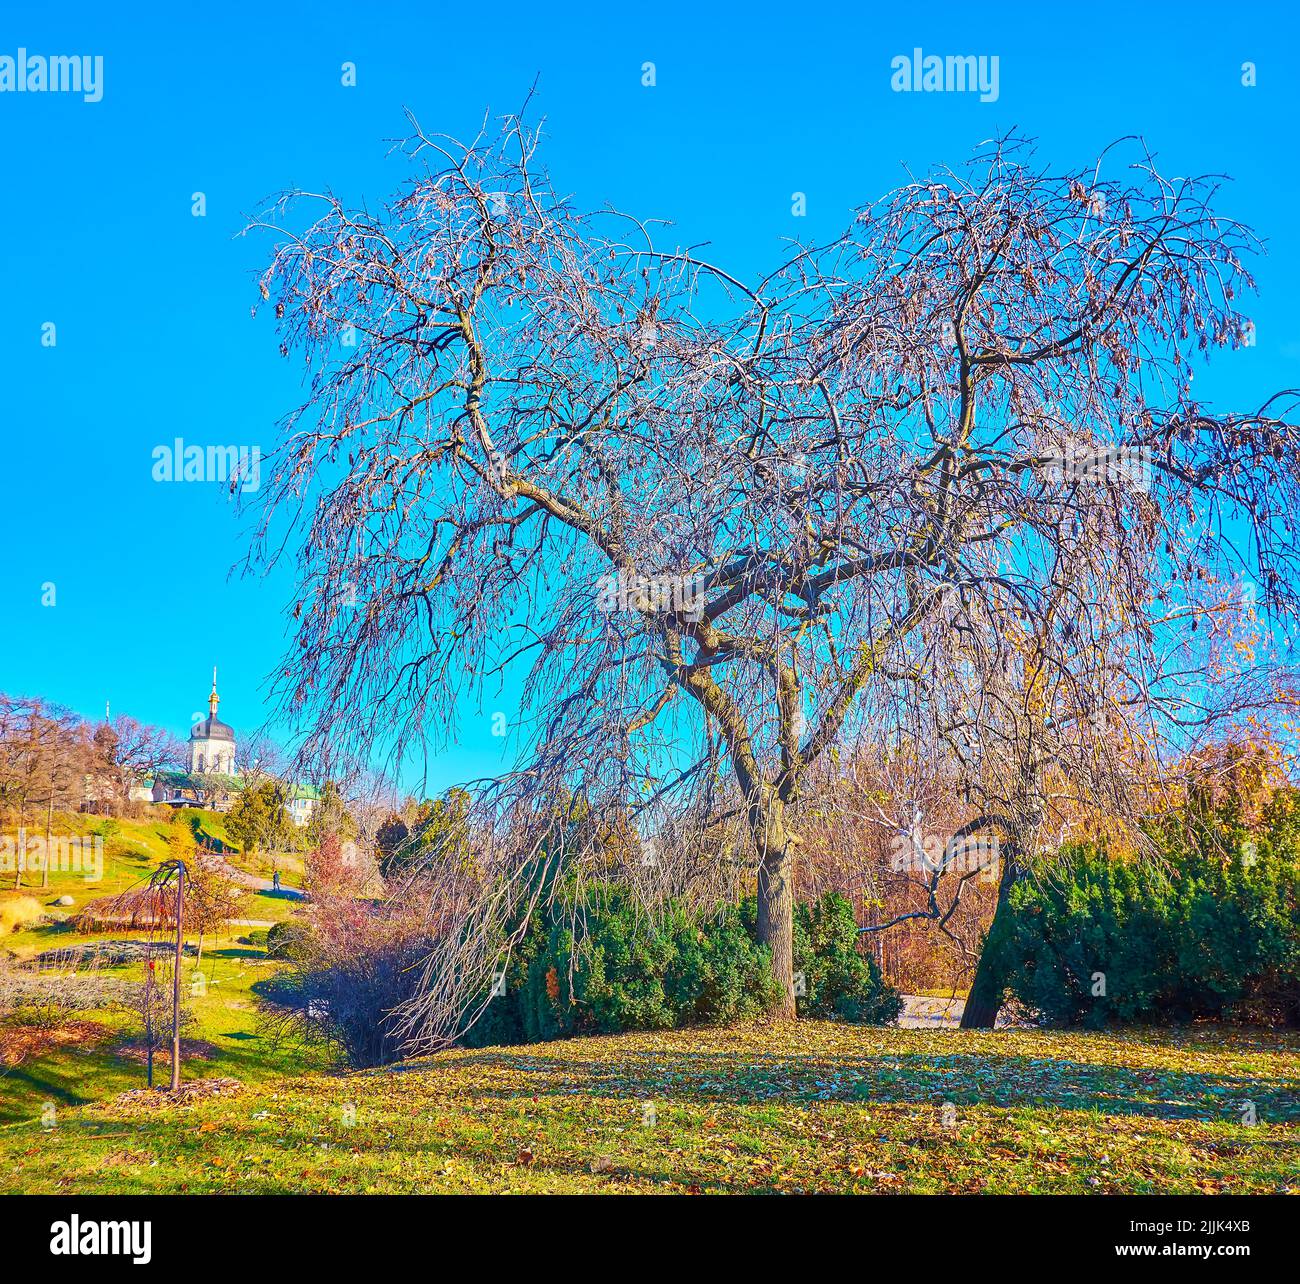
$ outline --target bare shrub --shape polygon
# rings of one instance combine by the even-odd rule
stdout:
[[[0,1017],[9,1017],[21,1022],[48,1028],[74,1012],[113,1008],[128,999],[127,985],[121,978],[108,975],[94,967],[81,971],[54,969],[43,970],[17,964],[10,960],[0,959]]]
[[[420,963],[430,948],[423,906],[354,899],[346,895],[317,895],[309,912],[280,955],[288,965],[272,992],[281,1005],[271,1022],[282,1031],[295,1031],[308,1039],[327,1043],[357,1068],[391,1063],[401,1057],[405,1044],[394,1014],[418,991],[421,975]]]

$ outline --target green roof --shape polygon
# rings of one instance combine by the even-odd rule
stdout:
[[[215,785],[231,791],[240,791],[245,787],[245,783],[241,777],[212,773],[193,774],[179,771],[159,771],[156,778],[159,782],[173,787],[199,789]]]
[[[241,791],[249,785],[245,777],[211,773],[191,773],[179,771],[159,771],[156,778],[160,783],[177,788],[201,789],[206,786],[210,788],[214,786],[233,792]],[[302,799],[320,801],[321,791],[311,784],[297,784],[285,787],[286,800]],[[275,778],[269,777],[260,777],[259,784]]]

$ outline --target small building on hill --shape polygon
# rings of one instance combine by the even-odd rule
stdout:
[[[208,700],[209,716],[194,723],[189,736],[187,771],[158,771],[152,780],[149,795],[151,801],[178,808],[184,807],[228,811],[235,797],[245,786],[243,771],[236,765],[236,735],[233,727],[218,718],[219,698],[215,667],[212,688]],[[309,822],[319,802],[319,792],[311,785],[293,785],[286,788],[286,809],[295,824],[301,828]]]

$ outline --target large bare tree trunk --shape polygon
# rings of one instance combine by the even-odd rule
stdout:
[[[1010,917],[1009,900],[1011,890],[1019,874],[1019,866],[1014,847],[1008,843],[1004,847],[995,913],[983,946],[960,1023],[961,1029],[993,1029],[1001,1005],[1004,986],[1004,964],[1002,956],[1002,944],[1009,928]]]
[[[778,1015],[792,1019],[796,1016],[793,963],[793,916],[794,900],[793,883],[794,863],[791,848],[785,844],[779,849],[769,849],[758,871],[757,933],[760,942],[771,950],[773,971],[784,992]]]

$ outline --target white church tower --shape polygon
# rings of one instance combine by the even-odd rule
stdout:
[[[235,735],[232,727],[217,718],[219,699],[217,691],[216,669],[214,666],[212,690],[209,697],[209,716],[194,725],[190,735],[189,752],[189,774],[212,774],[235,775]]]

